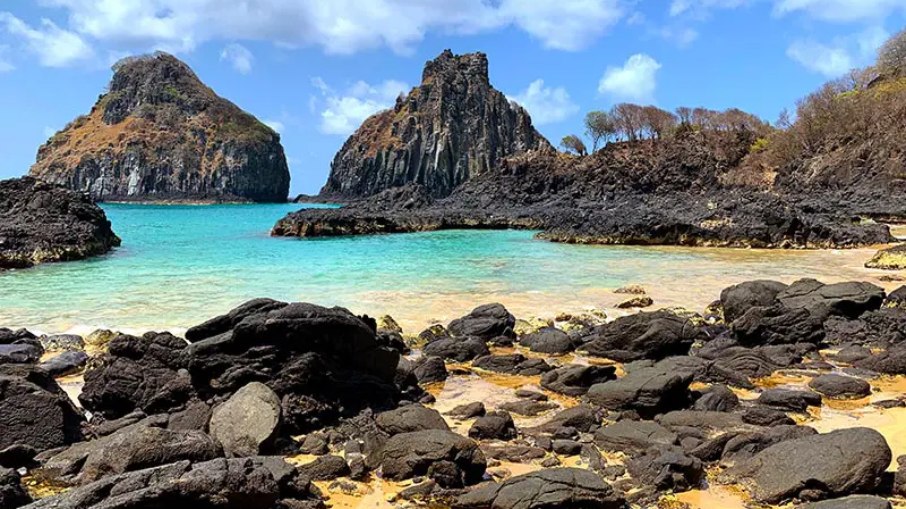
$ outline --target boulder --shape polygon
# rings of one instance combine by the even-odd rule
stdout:
[[[870,283],[860,282],[847,282],[832,284],[824,284],[812,279],[803,279],[792,284],[777,295],[777,301],[789,309],[806,309],[812,315],[823,319],[830,315],[836,315],[851,318],[856,318],[867,311],[879,309],[887,296],[883,289]]]
[[[449,426],[438,411],[415,404],[411,404],[393,410],[382,412],[376,415],[375,420],[377,425],[382,431],[391,436],[403,433],[428,430],[438,430],[449,431]]]
[[[595,443],[600,449],[616,452],[621,452],[631,455],[640,454],[652,447],[676,445],[678,441],[678,435],[661,425],[653,421],[638,421],[622,420],[599,429],[594,435]]]
[[[689,373],[677,372],[666,365],[659,364],[651,367],[636,369],[616,380],[594,385],[589,389],[585,397],[592,404],[610,410],[635,410],[643,417],[649,417],[675,409],[685,408],[689,403],[688,388],[694,377]]]
[[[423,350],[424,355],[457,362],[465,362],[491,354],[484,340],[474,336],[472,337],[455,337],[438,339],[427,344]]]
[[[626,467],[634,482],[644,487],[652,487],[659,491],[683,492],[698,487],[704,477],[704,468],[702,462],[698,458],[686,454],[681,448],[674,446],[657,446],[650,449],[641,455],[631,458],[627,462]]]
[[[13,469],[0,467],[0,509],[16,509],[30,503],[32,499],[20,483],[21,479],[19,473]]]
[[[835,374],[824,374],[812,379],[808,384],[810,388],[826,397],[836,399],[848,399],[865,397],[871,394],[871,387],[869,383],[864,380],[854,377]]]
[[[31,447],[38,451],[42,451],[71,444],[82,439],[81,427],[85,417],[74,406],[66,394],[53,379],[45,372],[26,365],[0,365],[0,447],[0,451],[16,444]]]
[[[81,336],[73,334],[60,334],[58,335],[49,335],[41,336],[39,339],[43,347],[47,351],[83,351],[85,347],[85,342]]]
[[[274,440],[278,436],[281,423],[281,402],[279,397],[267,386],[259,382],[252,382],[237,391],[224,403],[214,408],[209,425],[211,435],[222,444],[227,457],[246,457],[271,452]]]
[[[70,375],[78,372],[87,364],[89,357],[84,351],[65,351],[39,364],[39,368],[45,371],[55,378]]]
[[[460,337],[476,337],[486,341],[501,335],[514,337],[513,331],[516,321],[514,316],[501,304],[494,303],[480,306],[474,309],[467,315],[452,321],[446,329],[453,335]]]
[[[692,410],[728,412],[735,410],[739,405],[739,399],[734,392],[725,385],[713,385],[706,389],[693,405]]]
[[[622,509],[626,507],[626,502],[615,494],[613,489],[599,476],[588,470],[572,468],[558,468],[543,470],[513,477],[501,484],[493,483],[484,484],[456,499],[452,506],[457,509]]]
[[[371,468],[381,468],[384,478],[395,481],[400,481],[418,476],[426,476],[436,481],[440,486],[452,488],[475,484],[481,480],[486,468],[486,462],[483,454],[474,441],[451,432],[440,430],[428,430],[409,433],[403,433],[393,436],[374,452],[367,457],[367,462]]]
[[[771,446],[726,472],[726,479],[744,484],[756,501],[768,504],[775,504],[797,498],[822,499],[874,491],[883,481],[883,475],[891,461],[891,452],[884,437],[876,431],[868,428],[849,428],[828,433],[784,441]]]
[[[726,288],[721,292],[720,301],[726,322],[731,323],[742,315],[749,309],[753,307],[765,307],[773,304],[777,295],[788,287],[787,285],[779,282],[766,280],[757,280],[743,283]]]
[[[420,384],[439,382],[446,380],[448,373],[443,358],[434,356],[432,357],[425,357],[415,362],[415,366],[412,372]]]
[[[504,403],[498,406],[499,410],[504,410],[511,413],[523,416],[536,416],[548,411],[560,407],[557,403],[546,401],[538,401],[527,399]]]
[[[559,412],[549,420],[537,427],[531,430],[544,433],[554,433],[564,428],[572,428],[580,432],[590,432],[597,428],[601,423],[601,417],[596,409],[586,405],[581,405],[565,409]]]
[[[469,429],[468,433],[469,437],[478,440],[492,439],[495,440],[511,440],[517,437],[517,433],[516,426],[510,414],[505,411],[498,411],[489,412],[485,415],[478,418]]]
[[[331,480],[350,475],[351,471],[349,466],[343,457],[330,455],[323,455],[312,462],[299,467],[298,472],[304,478],[313,481],[324,481]]]
[[[795,509],[891,509],[891,502],[878,496],[864,495],[852,495],[852,496],[817,502],[798,505]]]
[[[557,368],[542,375],[541,386],[555,392],[571,396],[580,396],[585,394],[592,385],[609,381],[616,378],[614,366],[599,366],[570,365]]]
[[[481,402],[475,402],[457,406],[450,410],[447,414],[448,415],[465,419],[481,416],[486,414],[486,410],[485,405]]]
[[[784,411],[801,412],[805,412],[809,406],[821,407],[822,401],[821,396],[814,392],[809,391],[776,388],[764,390],[756,401],[760,404]]]
[[[771,426],[753,431],[734,433],[726,439],[719,455],[722,466],[729,466],[741,461],[746,460],[765,449],[773,445],[784,441],[812,436],[818,433],[812,427],[788,424]]]
[[[579,349],[592,355],[625,362],[641,359],[657,360],[674,355],[686,355],[695,340],[700,337],[701,331],[690,320],[666,311],[658,311],[649,313],[641,313],[619,318],[612,322],[595,327],[587,337],[583,338],[586,343]]]
[[[516,353],[515,354],[499,355],[490,355],[478,358],[472,363],[473,367],[485,370],[504,374],[529,376],[538,375],[549,371],[554,368],[542,359],[528,358],[520,354]]]
[[[188,365],[185,355],[187,344],[184,340],[170,334],[149,332],[143,336],[119,335],[109,343],[107,353],[100,356],[96,365],[86,370],[84,387],[78,399],[86,409],[110,419],[118,418],[138,410],[151,414],[175,409],[191,399],[195,392],[189,373],[185,369]]]
[[[124,428],[110,435],[94,440],[75,444],[48,459],[43,466],[49,471],[58,472],[64,481],[80,485],[90,483],[106,477],[124,473],[168,464],[183,460],[198,462],[206,461],[222,456],[222,450],[219,444],[211,437],[201,431],[173,431],[141,422]]]
[[[545,327],[537,331],[523,336],[519,340],[520,344],[528,348],[534,352],[550,354],[564,354],[573,351],[576,345],[569,335],[561,330],[551,327]]]
[[[289,464],[277,457],[253,457],[249,458],[219,459],[193,464],[187,461],[106,477],[98,481],[35,502],[29,509],[124,509],[174,507],[187,507],[229,509],[272,509],[276,507],[291,507],[299,509],[323,509],[323,504],[312,486]]]

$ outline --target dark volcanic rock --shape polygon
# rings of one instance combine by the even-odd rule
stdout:
[[[75,373],[85,366],[88,361],[89,357],[85,352],[77,351],[66,351],[39,364],[39,368],[47,372],[53,377],[61,377]]]
[[[478,418],[470,428],[468,433],[471,438],[479,440],[489,439],[506,440],[516,439],[517,433],[516,427],[510,414],[505,411],[494,411]]]
[[[32,500],[20,483],[20,475],[14,469],[0,468],[0,509],[16,509],[31,502]]]
[[[834,374],[824,374],[812,379],[809,383],[809,387],[819,393],[827,397],[844,399],[849,398],[857,398],[866,396],[871,393],[871,387],[869,383],[861,379],[853,377]]]
[[[80,116],[48,140],[39,150],[37,160],[29,172],[33,177],[89,193],[96,200],[185,200],[283,202],[287,199],[290,176],[279,135],[254,117],[216,94],[201,82],[188,66],[171,55],[158,53],[150,56],[132,57],[116,63],[111,83],[87,116]]]
[[[423,351],[425,355],[458,362],[464,362],[488,355],[490,352],[484,340],[478,337],[452,337],[439,339],[428,344],[424,347]]]
[[[574,350],[576,345],[568,334],[558,329],[551,327],[545,327],[533,333],[521,337],[519,341],[521,345],[528,347],[531,351],[535,352],[551,354],[564,354]]]
[[[17,444],[31,447],[38,451],[42,451],[70,444],[79,441],[82,437],[81,426],[84,418],[71,402],[66,394],[52,378],[45,372],[26,365],[0,365],[0,446],[0,450]]]
[[[145,423],[138,423],[96,440],[74,444],[64,451],[53,456],[44,463],[44,468],[57,472],[70,482],[77,484],[85,484],[96,481],[105,477],[186,460],[194,462],[206,461],[222,456],[222,450],[219,443],[211,437],[199,431],[173,431],[149,425]]]
[[[532,376],[548,372],[554,368],[542,359],[532,358],[527,358],[520,354],[497,355],[490,355],[478,358],[473,363],[474,367],[494,372],[516,375]]]
[[[252,458],[218,459],[192,465],[186,461],[108,477],[87,485],[69,490],[59,495],[43,499],[31,505],[29,509],[124,509],[174,507],[190,507],[204,509],[272,509],[276,507],[290,507],[302,509],[323,509],[323,505],[306,479],[301,478],[297,470],[278,457],[254,457]]]
[[[268,453],[279,432],[281,421],[281,402],[279,397],[267,386],[259,382],[252,382],[235,392],[226,402],[214,408],[209,424],[211,435],[223,445],[224,451],[228,457],[245,457]]]
[[[580,396],[585,394],[592,385],[609,381],[616,378],[615,372],[616,368],[612,366],[594,366],[570,365],[554,369],[544,374],[541,380],[541,386],[552,391],[571,396]]]
[[[847,497],[799,505],[795,509],[891,509],[891,502],[878,496],[863,495],[854,495]]]
[[[775,281],[759,280],[742,283],[725,289],[721,292],[720,302],[723,309],[725,321],[729,324],[740,317],[751,307],[763,307],[772,305],[778,293],[786,289],[788,285]]]
[[[617,496],[611,487],[597,475],[587,470],[572,468],[559,468],[535,472],[514,477],[501,484],[491,483],[485,484],[457,498],[452,506],[458,509],[622,509],[626,507],[625,501]]]
[[[120,240],[114,233],[104,211],[84,195],[28,177],[0,181],[0,269],[25,268],[41,263],[75,260],[103,254],[120,245]]]
[[[492,87],[489,82],[487,57],[482,52],[457,56],[448,50],[425,65],[421,85],[398,99],[394,108],[370,117],[346,142],[333,161],[329,178],[321,192],[322,196],[332,196],[348,198],[370,196],[386,189],[412,183],[422,184],[432,196],[447,196],[457,186],[472,177],[496,169],[500,158],[530,150],[551,149],[550,145],[534,128],[527,112]]]
[[[462,337],[476,337],[486,341],[502,335],[513,335],[512,329],[515,325],[515,317],[507,311],[501,304],[493,303],[480,306],[474,309],[467,315],[452,321],[446,328],[452,335]]]
[[[850,428],[829,433],[780,442],[764,450],[726,472],[726,477],[747,486],[756,501],[773,504],[805,496],[811,499],[818,499],[870,492],[881,484],[884,473],[891,461],[891,451],[883,436],[876,431],[866,428]]]
[[[786,411],[805,412],[809,406],[821,406],[822,401],[820,395],[814,392],[808,391],[775,388],[765,390],[756,401],[760,404]]]
[[[395,435],[388,440],[376,451],[367,458],[368,464],[373,468],[381,467],[384,478],[397,481],[425,475],[434,480],[444,487],[460,487],[477,483],[482,479],[486,466],[485,458],[475,442],[467,438],[448,431],[436,430],[428,430]]]
[[[652,367],[636,369],[616,380],[594,385],[589,390],[586,395],[587,400],[593,404],[611,410],[636,410],[643,418],[676,409],[685,408],[689,403],[688,388],[693,378],[692,374],[673,371],[667,364],[659,364]]]
[[[678,444],[678,438],[677,434],[653,421],[637,421],[623,420],[599,429],[595,434],[595,443],[602,449],[617,452],[623,452],[630,455],[639,454],[654,446],[668,446]]]
[[[700,330],[687,319],[665,311],[657,311],[650,313],[641,313],[619,318],[613,322],[596,327],[588,337],[583,338],[586,342],[580,349],[592,355],[625,362],[641,359],[650,359],[657,360],[674,355],[687,355],[692,344],[700,336]]]
[[[379,413],[375,418],[377,427],[389,435],[428,430],[438,430],[449,431],[449,426],[437,410],[414,404],[403,406],[397,409]]]
[[[395,382],[400,354],[378,341],[373,319],[357,317],[343,308],[328,308],[302,303],[290,304],[258,300],[246,304],[227,315],[211,320],[186,333],[195,342],[191,344],[165,334],[148,334],[144,339],[122,336],[111,342],[109,353],[102,357],[99,365],[86,373],[86,383],[81,399],[87,408],[110,417],[118,417],[139,408],[150,413],[182,409],[191,399],[227,398],[249,382],[262,382],[280,397],[284,432],[297,433],[324,426],[341,417],[354,415],[366,408],[379,411],[395,408],[404,396]],[[406,389],[419,392],[414,386]]]

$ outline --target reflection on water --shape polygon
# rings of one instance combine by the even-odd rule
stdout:
[[[561,311],[575,313],[589,308],[608,309],[626,297],[613,294],[612,289],[632,283],[645,285],[659,306],[679,305],[699,309],[718,297],[719,291],[729,284],[757,278],[791,281],[803,276],[829,281],[860,279],[876,281],[881,272],[861,268],[873,250],[797,252],[692,248],[564,245],[535,240],[531,231],[458,231],[308,240],[269,238],[267,232],[276,219],[301,205],[225,205],[198,207],[108,204],[104,206],[124,246],[107,257],[0,274],[0,325],[25,326],[34,330],[87,332],[99,327],[136,331],[165,328],[177,332],[254,297],[267,297],[346,306],[356,313],[391,314],[411,333],[436,320],[447,321],[486,301],[501,301],[519,316],[540,315],[550,317]]]

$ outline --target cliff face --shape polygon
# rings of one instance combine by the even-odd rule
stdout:
[[[278,202],[286,200],[290,179],[288,167],[278,134],[203,84],[187,65],[170,55],[159,53],[155,55],[128,59],[117,64],[107,93],[101,96],[88,115],[78,117],[39,149],[36,164],[29,170],[32,176],[76,190],[88,192],[95,200],[182,200]]]
[[[348,139],[333,161],[329,178],[321,192],[322,196],[353,198],[370,196],[387,189],[413,183],[422,185],[431,195],[439,197],[447,196],[460,184],[495,167],[501,158],[533,150],[553,149],[533,126],[528,113],[491,86],[488,75],[488,62],[485,54],[477,53],[458,56],[447,50],[434,60],[427,63],[423,73],[422,83],[406,96],[398,99],[394,108],[372,116]]]
[[[75,260],[105,253],[114,247],[120,245],[120,240],[113,232],[104,212],[85,195],[27,177],[0,181],[0,270],[12,268],[24,268],[45,262]]]

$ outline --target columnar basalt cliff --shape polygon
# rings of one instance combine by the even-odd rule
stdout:
[[[333,161],[329,178],[321,192],[322,196],[346,199],[371,196],[387,189],[411,183],[421,184],[433,197],[448,196],[456,187],[471,178],[496,168],[501,158],[533,150],[551,150],[551,145],[535,129],[527,112],[491,86],[488,73],[488,60],[484,53],[476,53],[457,56],[448,50],[425,66],[421,84],[404,97],[398,99],[393,109],[381,112],[369,118],[346,142]]]
[[[127,59],[116,64],[108,92],[101,95],[89,114],[77,118],[47,141],[38,151],[37,160],[30,172],[32,176],[76,190],[88,192],[96,200],[119,201],[235,201],[280,202],[287,199],[290,178],[287,162],[277,133],[204,85],[187,65],[171,55],[158,53],[153,55]]]
[[[27,177],[0,181],[0,269],[25,268],[41,263],[74,260],[105,253],[120,244],[120,239],[113,232],[104,212],[85,195]]]

